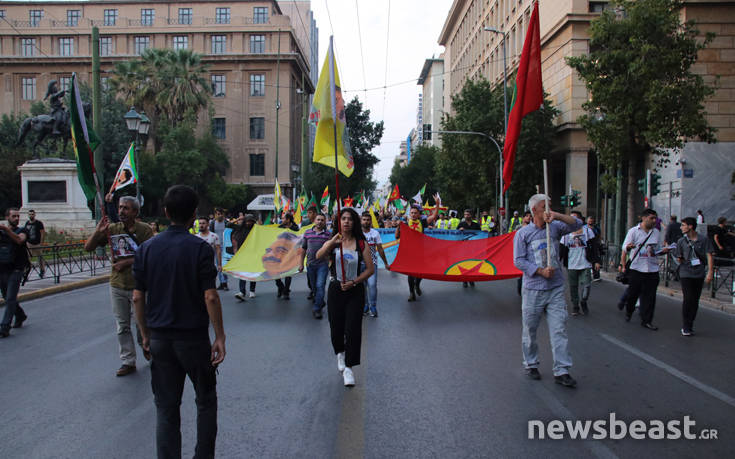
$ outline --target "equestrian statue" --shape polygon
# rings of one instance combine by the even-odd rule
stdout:
[[[34,159],[38,159],[37,147],[42,144],[47,137],[51,139],[55,147],[58,147],[58,141],[63,139],[62,157],[66,150],[67,144],[71,137],[71,131],[70,114],[63,104],[63,98],[67,91],[66,89],[59,90],[57,80],[50,80],[48,87],[47,92],[43,100],[49,99],[52,113],[25,118],[19,130],[16,146],[20,145],[31,131],[37,133],[36,140],[33,145],[33,155]],[[91,110],[91,104],[84,102],[83,107],[86,117],[90,120]],[[50,156],[50,144],[46,149],[48,155]]]

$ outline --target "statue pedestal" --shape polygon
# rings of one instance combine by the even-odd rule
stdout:
[[[78,179],[75,161],[55,158],[46,158],[35,160],[30,160],[17,168],[21,173],[22,200],[21,217],[21,225],[25,220],[25,215],[29,209],[36,210],[37,219],[43,222],[47,230],[51,229],[78,237],[85,237],[94,231],[95,223]]]

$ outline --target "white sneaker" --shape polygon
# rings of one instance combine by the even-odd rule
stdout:
[[[344,384],[346,387],[350,387],[355,385],[355,380],[354,375],[350,367],[346,367],[344,370],[343,374]]]
[[[338,371],[342,373],[345,369],[345,352],[342,352],[337,354],[337,363]]]
[[[246,301],[245,295],[243,293],[239,292],[234,295],[234,297],[237,299],[242,302],[242,301]]]
[[[248,297],[251,298],[255,298],[256,296],[255,292],[251,292],[253,291],[249,292]]]

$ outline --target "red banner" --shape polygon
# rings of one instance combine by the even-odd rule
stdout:
[[[436,280],[470,282],[500,280],[519,277],[523,274],[513,264],[513,239],[515,232],[491,238],[463,241],[454,241],[437,239],[412,230],[402,222],[400,233],[401,237],[396,258],[390,268],[392,271],[420,278]]]

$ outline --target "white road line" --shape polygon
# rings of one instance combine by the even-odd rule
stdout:
[[[571,412],[542,384],[533,383],[534,391],[538,398],[541,399],[559,420],[574,420],[579,418]],[[600,441],[592,440],[581,443],[588,448],[594,457],[601,459],[617,459],[618,457],[613,451]]]
[[[735,408],[735,398],[712,387],[688,375],[650,355],[639,350],[632,346],[604,333],[600,333],[600,337],[626,350],[634,355],[651,364],[662,369],[677,378],[724,402]]]

